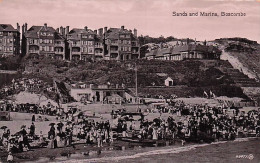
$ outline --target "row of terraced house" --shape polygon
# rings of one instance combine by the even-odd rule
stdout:
[[[16,55],[20,54],[30,58],[36,58],[47,57],[65,60],[87,60],[91,59],[120,60],[126,60],[135,59],[140,57],[140,47],[137,36],[137,30],[129,30],[122,26],[119,28],[109,28],[105,27],[97,30],[90,30],[87,26],[82,29],[77,28],[69,29],[69,26],[57,28],[56,30],[45,23],[43,26],[31,26],[29,29],[27,23],[23,24],[20,32],[20,26],[17,22],[17,26],[16,30],[11,24],[0,24],[0,56]]]

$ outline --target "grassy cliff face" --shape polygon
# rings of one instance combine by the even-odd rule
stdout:
[[[227,61],[215,60],[197,60],[175,61],[144,60],[127,61],[123,62],[111,61],[99,61],[91,63],[89,62],[73,62],[57,61],[45,59],[33,64],[33,68],[37,71],[33,72],[34,76],[39,76],[44,79],[49,79],[56,78],[70,83],[74,83],[81,81],[88,83],[105,84],[109,83],[114,84],[124,84],[128,87],[135,87],[135,69],[137,66],[138,86],[142,95],[149,94],[153,95],[162,94],[169,95],[177,93],[179,97],[194,96],[203,96],[203,92],[211,90],[217,95],[245,97],[240,88],[233,86],[233,82],[228,75],[222,72],[223,67],[232,67]],[[175,88],[164,88],[164,81],[168,76],[170,76],[174,81]],[[163,76],[158,74],[166,74]]]

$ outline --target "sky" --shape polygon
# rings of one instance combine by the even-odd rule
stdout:
[[[56,29],[61,26],[70,26],[70,29],[75,28],[83,28],[86,26],[93,30],[104,27],[116,27],[120,28],[123,24],[128,29],[132,29],[136,28],[138,31],[138,35],[148,35],[153,37],[164,36],[173,36],[179,38],[190,38],[198,40],[211,40],[224,37],[243,37],[260,42],[260,0],[231,0],[227,1],[197,0],[113,0],[0,0],[0,24],[12,24],[15,28],[17,22],[21,25],[26,22],[30,28],[33,25],[42,25],[46,23]],[[178,12],[184,12],[188,13],[193,12],[230,12],[235,13],[239,12],[246,13],[246,16],[228,17],[214,17],[210,16],[206,17],[200,16],[196,17],[182,16],[172,16],[173,11]]]

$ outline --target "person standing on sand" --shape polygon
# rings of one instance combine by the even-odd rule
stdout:
[[[32,118],[32,122],[35,122],[35,115],[33,115]]]
[[[152,135],[153,135],[152,139],[154,140],[158,140],[157,130],[156,127],[153,127],[153,130]]]
[[[33,122],[32,123],[30,127],[30,134],[34,139],[35,133],[35,126]]]
[[[12,152],[9,152],[7,157],[7,161],[8,163],[12,163],[14,158],[13,157]]]
[[[98,147],[102,147],[103,146],[102,143],[102,138],[101,129],[98,129],[97,134],[97,139]]]
[[[48,131],[48,136],[50,140],[49,148],[53,149],[54,148],[55,148],[54,142],[55,140],[55,130],[54,126],[51,126],[49,133]]]

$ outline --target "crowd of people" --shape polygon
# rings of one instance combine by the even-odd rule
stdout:
[[[35,134],[36,127],[35,127],[33,117],[31,126],[26,131],[26,126],[22,126],[20,131],[13,135],[10,134],[10,130],[6,127],[2,128],[4,131],[1,137],[0,145],[6,148],[8,152],[20,152],[29,150],[33,146],[32,144],[42,147],[46,146],[49,148],[53,148],[70,146],[77,141],[91,145],[95,145],[98,147],[102,147],[104,143],[111,143],[117,138],[123,138],[127,137],[141,141],[150,140],[154,142],[158,140],[172,141],[173,142],[180,140],[183,146],[187,141],[200,142],[200,141],[209,142],[225,140],[233,140],[238,137],[256,136],[260,136],[260,110],[249,111],[248,113],[241,111],[237,108],[226,108],[221,106],[211,107],[206,104],[204,105],[189,105],[182,102],[176,102],[173,106],[161,107],[158,112],[167,113],[168,117],[166,118],[161,115],[152,119],[146,119],[143,112],[129,113],[124,109],[117,111],[112,111],[110,120],[96,122],[92,119],[88,118],[84,114],[80,113],[78,109],[74,108],[58,110],[56,113],[60,122],[56,123],[51,123],[49,131],[47,135],[43,135],[41,130],[40,135]],[[134,118],[139,115],[139,118]]]
[[[52,86],[52,85],[45,82],[44,81],[37,78],[29,79],[31,78],[16,78],[18,79],[13,79],[10,85],[2,87],[0,90],[0,99],[4,99],[6,97],[11,95],[16,94],[22,91],[25,91],[33,93],[39,93],[43,90],[46,94],[51,94],[55,92],[53,87]]]

